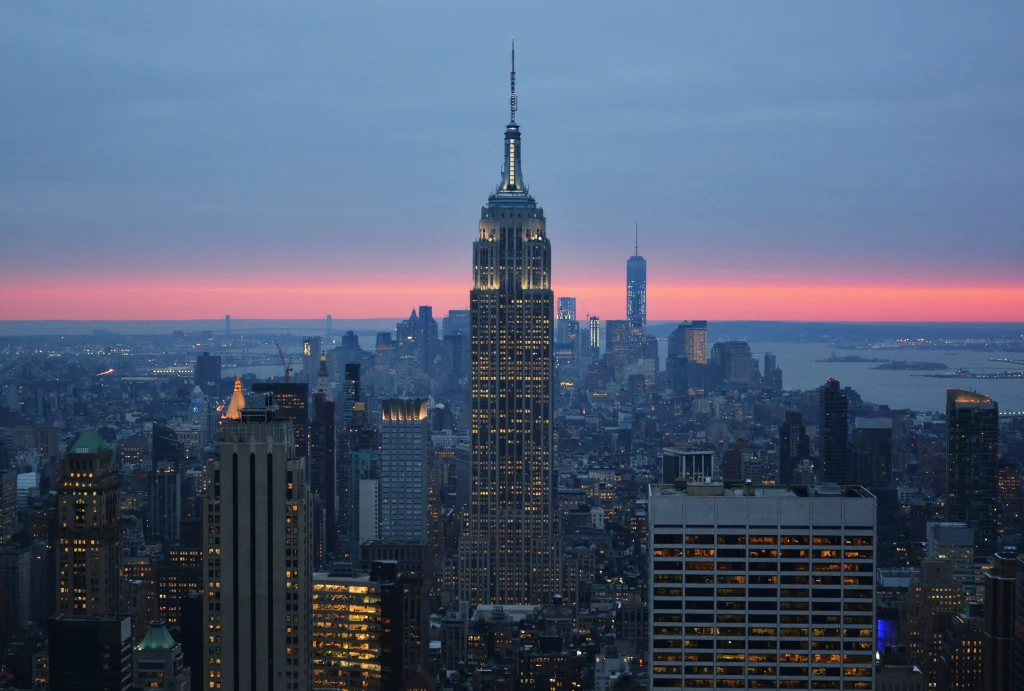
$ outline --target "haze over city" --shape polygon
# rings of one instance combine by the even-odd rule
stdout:
[[[68,5],[9,4],[0,9],[1,90],[0,165],[0,319],[200,319],[232,314],[240,318],[399,317],[415,302],[433,304],[439,313],[468,306],[472,242],[480,203],[499,181],[498,138],[506,118],[508,45],[516,35],[525,180],[550,219],[554,293],[579,296],[581,313],[623,317],[622,261],[633,252],[634,223],[649,266],[649,316],[653,320],[701,315],[710,319],[961,321],[1024,321],[1022,189],[1024,49],[1017,30],[1024,20],[1020,4],[930,4],[924,9],[893,3],[745,5],[658,3],[641,12],[617,4],[482,6],[466,3],[397,6],[325,3],[296,12],[266,4],[225,5],[112,2]]]

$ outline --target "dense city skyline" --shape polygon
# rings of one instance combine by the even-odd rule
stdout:
[[[519,34],[528,180],[546,193],[553,234],[563,249],[553,260],[554,294],[578,296],[581,313],[623,318],[622,279],[638,222],[641,253],[649,259],[648,318],[1024,321],[1024,289],[1015,268],[1024,248],[1013,224],[1023,213],[1016,163],[1022,150],[1021,47],[1013,32],[1024,10],[1008,4],[998,8],[804,7],[795,15],[768,8],[662,6],[639,18],[620,8],[544,8],[545,22],[525,24],[495,9],[321,7],[301,14],[248,7],[242,23],[230,8],[203,8],[204,22],[183,22],[176,9],[115,3],[104,8],[5,7],[0,57],[23,68],[0,76],[6,99],[0,220],[8,246],[0,263],[0,319],[197,319],[232,314],[240,318],[386,317],[408,313],[411,293],[443,312],[468,306],[470,219],[494,174],[494,138],[501,118],[505,41]],[[273,286],[261,279],[260,265],[276,262]]]

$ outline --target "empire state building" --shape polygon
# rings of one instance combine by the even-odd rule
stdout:
[[[478,237],[473,246],[474,265],[471,298],[471,498],[467,529],[460,546],[460,597],[471,604],[548,604],[561,590],[559,524],[553,505],[553,293],[551,289],[551,250],[544,214],[523,183],[520,128],[516,121],[515,65],[513,45],[510,101],[511,119],[505,130],[502,180],[481,211]]]

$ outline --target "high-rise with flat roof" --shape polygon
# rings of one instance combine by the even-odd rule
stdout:
[[[562,589],[557,519],[553,502],[555,472],[553,454],[553,354],[554,296],[551,287],[551,245],[547,236],[545,215],[523,182],[520,126],[515,122],[516,106],[514,57],[513,53],[511,117],[504,134],[505,159],[501,181],[482,210],[474,247],[473,287],[471,293],[471,427],[473,491],[466,534],[460,541],[460,587],[462,599],[470,603],[519,604],[545,604]]]
[[[203,605],[207,629],[204,641],[204,677],[213,688],[261,691],[309,691],[311,675],[311,614],[312,558],[310,546],[310,513],[306,458],[296,456],[294,420],[279,416],[270,396],[263,400],[253,395],[235,419],[223,419],[218,440],[218,456],[203,507],[205,595]]]
[[[883,488],[891,486],[892,466],[892,419],[888,417],[880,418],[869,418],[857,417],[854,426],[854,439],[853,458],[855,465],[856,483],[869,488]]]
[[[386,542],[413,544],[425,544],[427,540],[428,468],[430,441],[429,416],[429,401],[425,399],[386,399],[382,401],[381,440],[381,464],[379,489],[380,539]]]
[[[650,486],[648,498],[649,521],[650,671],[652,688],[793,688],[874,689],[875,498],[860,487],[821,486],[817,488],[680,483]]]
[[[820,476],[825,482],[842,483],[851,483],[856,481],[853,466],[850,462],[849,433],[849,403],[847,395],[840,389],[840,381],[830,377],[823,386],[819,388],[819,421],[817,439],[817,447],[821,467]]]
[[[980,555],[991,555],[996,551],[998,540],[997,505],[998,501],[998,404],[986,395],[950,388],[947,392],[946,418],[947,422],[946,449],[947,477],[946,520],[967,523],[974,531],[976,551]]]

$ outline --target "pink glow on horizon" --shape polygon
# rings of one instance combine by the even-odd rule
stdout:
[[[413,306],[431,303],[440,317],[450,309],[468,308],[469,281],[438,280],[434,277],[408,278],[402,283],[376,277],[351,277],[348,282],[322,278],[246,274],[238,277],[217,279],[153,276],[107,278],[54,275],[41,282],[38,277],[0,277],[0,320],[175,320],[218,319],[229,313],[236,319],[315,319],[330,313],[337,319],[387,318],[407,315]],[[763,277],[744,280],[705,280],[692,284],[667,284],[651,279],[648,297],[648,318],[653,321],[698,318],[716,320],[849,321],[983,321],[1024,322],[1024,285],[906,285],[831,281],[826,278],[795,282]],[[589,313],[606,319],[624,318],[624,285],[567,281],[556,284],[556,294],[577,296],[579,319]]]

